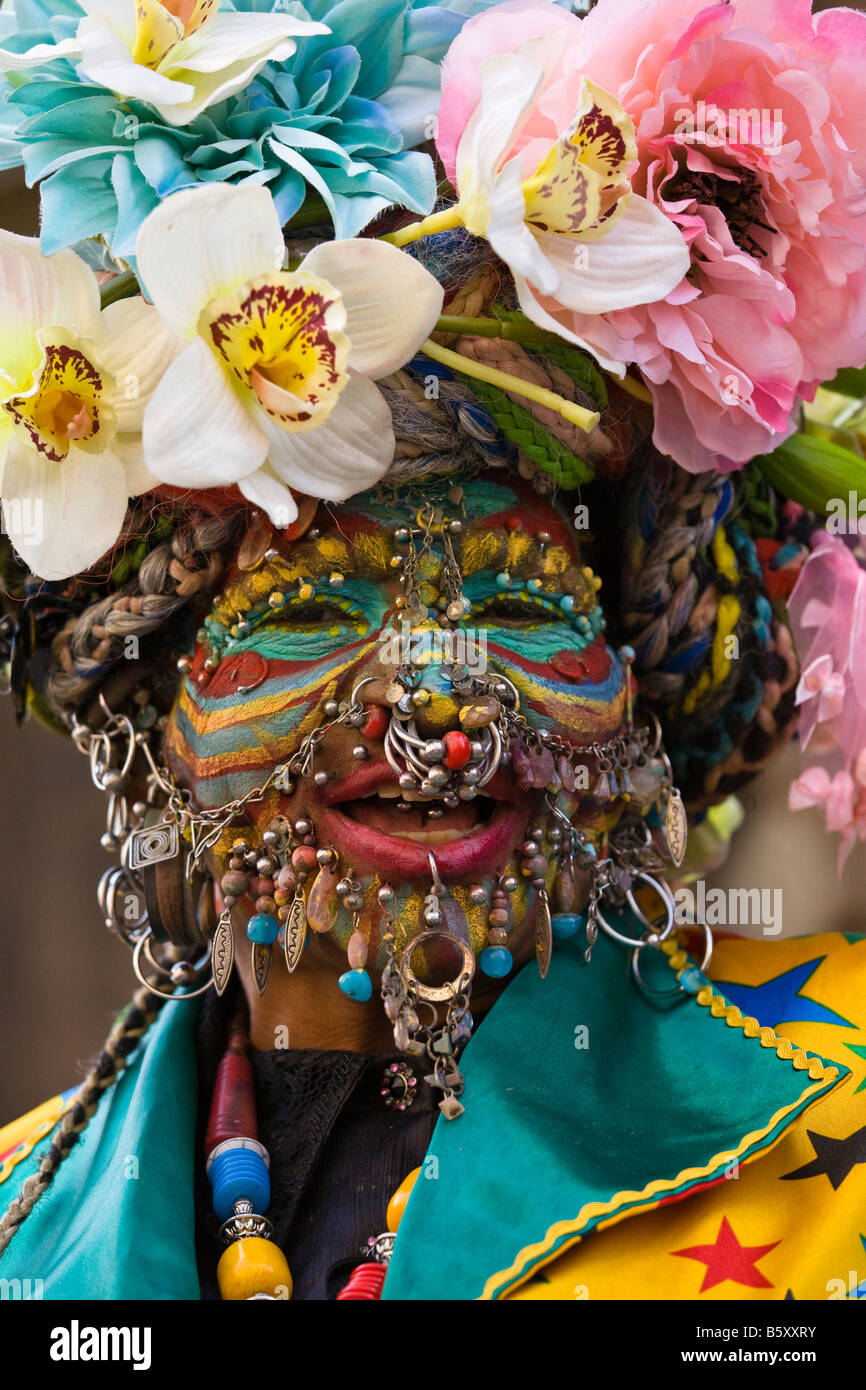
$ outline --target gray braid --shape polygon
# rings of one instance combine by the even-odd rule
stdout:
[[[124,640],[131,636],[142,638],[161,628],[201,590],[214,587],[223,569],[223,553],[230,545],[238,530],[237,518],[209,517],[178,529],[169,541],[159,544],[145,557],[136,576],[93,604],[66,625],[52,643],[52,667],[46,683],[47,694],[60,709],[76,708],[90,695],[124,653]]]

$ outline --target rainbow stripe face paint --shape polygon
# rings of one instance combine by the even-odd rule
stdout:
[[[419,590],[426,614],[409,624],[399,610],[401,540],[426,498],[420,493],[399,512],[392,499],[369,493],[337,508],[320,506],[311,529],[289,544],[274,533],[273,546],[249,568],[233,567],[199,634],[193,660],[171,718],[165,744],[171,768],[203,807],[216,807],[248,793],[297,751],[306,735],[323,723],[325,702],[346,700],[361,680],[368,679],[363,698],[383,707],[385,689],[395,675],[394,653],[407,638],[423,656],[423,683],[432,697],[416,721],[422,737],[432,740],[457,727],[458,704],[450,694],[449,652],[440,619],[448,545],[434,533],[420,553]],[[565,517],[527,488],[486,478],[465,484],[458,509],[444,502],[444,511],[462,523],[448,539],[462,579],[463,617],[448,630],[491,675],[505,676],[520,693],[520,712],[529,724],[580,748],[609,739],[621,729],[625,718],[625,672],[605,640],[597,577],[581,562],[576,534]],[[486,937],[486,917],[471,901],[468,888],[520,870],[515,851],[540,803],[540,792],[522,790],[506,761],[477,802],[465,802],[430,819],[423,807],[397,810],[399,792],[379,738],[371,737],[358,757],[359,732],[338,724],[316,750],[316,767],[328,775],[322,786],[301,778],[291,798],[272,790],[254,809],[262,829],[276,814],[312,819],[320,843],[334,846],[344,873],[350,868],[365,887],[391,881],[407,918],[428,877],[428,851],[433,850],[452,891],[453,932],[481,951]],[[323,871],[309,891],[308,911],[313,927],[330,928],[344,946],[353,924],[334,893],[333,876]],[[374,952],[378,945],[378,914],[372,910],[361,926]],[[513,904],[516,923],[534,893],[521,887]]]

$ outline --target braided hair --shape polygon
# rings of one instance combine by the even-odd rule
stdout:
[[[37,1171],[26,1179],[20,1192],[0,1218],[0,1256],[4,1252],[17,1231],[51,1184],[61,1164],[71,1151],[96,1111],[101,1097],[123,1071],[131,1054],[157,1016],[164,1002],[144,988],[140,988],[114,1024],[96,1060],[86,1076],[56,1129],[49,1147]]]

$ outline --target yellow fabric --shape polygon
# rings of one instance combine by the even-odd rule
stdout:
[[[31,1152],[34,1146],[59,1120],[66,1109],[67,1097],[58,1094],[0,1129],[0,1157],[5,1156],[0,1164],[0,1184],[8,1177],[17,1163]]]
[[[779,942],[731,939],[718,942],[709,974],[713,980],[756,989],[755,1001],[774,1003],[765,987],[791,971],[795,983],[815,963],[806,980],[783,1007],[785,1018],[772,1022],[773,1032],[796,1049],[818,1052],[851,1068],[853,1079],[818,1102],[758,1161],[738,1169],[734,1162],[722,1183],[598,1232],[573,1246],[509,1296],[519,1300],[604,1299],[640,1300],[669,1299],[838,1299],[853,1295],[866,1278],[866,940],[828,934]],[[743,1008],[715,1004],[730,1026],[742,1026],[757,1037],[764,1031]]]

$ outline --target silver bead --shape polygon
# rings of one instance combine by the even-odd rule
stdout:
[[[508,893],[512,893],[516,891],[518,886],[518,879],[510,874],[501,879],[500,886],[502,890]]]
[[[444,800],[446,807],[453,809],[459,805],[459,797],[454,793],[450,793],[444,797]]]
[[[112,851],[118,849],[118,842],[114,836],[107,832],[100,837],[100,845],[103,850]]]
[[[470,888],[469,895],[470,901],[476,904],[485,904],[487,901],[487,890],[480,885],[474,885]]]
[[[446,768],[437,765],[430,768],[427,779],[434,788],[440,788],[448,784],[450,779],[450,775]]]
[[[466,801],[474,799],[477,795],[477,788],[472,785],[461,785],[458,789],[458,797],[463,800]]]
[[[173,984],[181,985],[190,983],[195,978],[195,969],[189,962],[179,961],[174,964],[170,970],[170,979]]]
[[[260,876],[270,876],[275,872],[277,867],[273,859],[269,857],[263,856],[257,859],[255,867],[257,872]]]
[[[432,764],[439,763],[445,754],[445,746],[442,740],[434,739],[425,743],[420,751],[420,756],[426,762]]]
[[[394,897],[394,889],[389,885],[384,885],[379,888],[377,895],[378,901],[382,904],[390,903]]]
[[[343,897],[347,894],[351,893],[352,889],[352,884],[350,880],[346,878],[341,878],[336,885],[336,892],[338,896]]]
[[[472,741],[471,744],[470,757],[470,761],[479,761],[484,757],[485,753],[484,745],[476,741]]]
[[[394,538],[399,542],[403,542],[410,539],[410,532],[408,527],[404,526],[399,526],[394,533]]]
[[[406,772],[399,775],[398,783],[401,789],[406,790],[412,790],[416,789],[416,780],[412,773]]]
[[[457,621],[464,615],[465,611],[462,599],[450,602],[447,606],[445,611],[447,618],[453,621]]]
[[[344,897],[344,906],[351,911],[359,911],[363,906],[363,896],[355,892],[351,892]]]
[[[279,842],[279,836],[274,830],[269,830],[263,833],[263,842],[270,847],[276,846]]]
[[[450,520],[448,528],[452,534],[460,534],[464,529],[464,521],[457,519],[455,519],[451,521]]]
[[[176,663],[176,667],[179,673],[184,674],[190,670],[193,661],[189,655],[179,657]]]
[[[366,760],[369,756],[369,752],[366,746],[362,744],[354,746],[352,750],[352,756],[355,760],[362,761]]]
[[[115,793],[121,791],[127,782],[127,778],[122,775],[118,770],[111,770],[104,775],[103,780],[103,790]]]
[[[468,785],[472,785],[477,783],[481,776],[481,772],[478,767],[466,766],[462,773],[463,784]]]
[[[427,926],[434,927],[441,925],[442,921],[442,914],[440,910],[431,906],[425,909],[423,916]]]
[[[148,807],[146,803],[139,801],[133,802],[132,812],[135,817],[142,818],[147,812]]]
[[[310,821],[306,819],[298,819],[294,825],[294,829],[297,835],[302,837],[311,833],[312,829],[312,825]]]
[[[438,819],[443,817],[444,813],[443,808],[436,806],[432,806],[426,810],[426,812],[428,819]]]
[[[414,712],[415,704],[414,696],[410,693],[406,693],[397,701],[397,708],[401,713],[410,714]]]
[[[336,701],[332,700],[326,700],[323,705],[323,712],[327,718],[332,718],[337,715],[339,707]]]
[[[329,774],[326,772],[321,770],[313,774],[313,781],[315,785],[320,786],[326,785],[329,779]]]
[[[330,847],[325,847],[317,850],[316,855],[317,861],[321,867],[326,867],[336,862],[337,856],[336,851]]]

